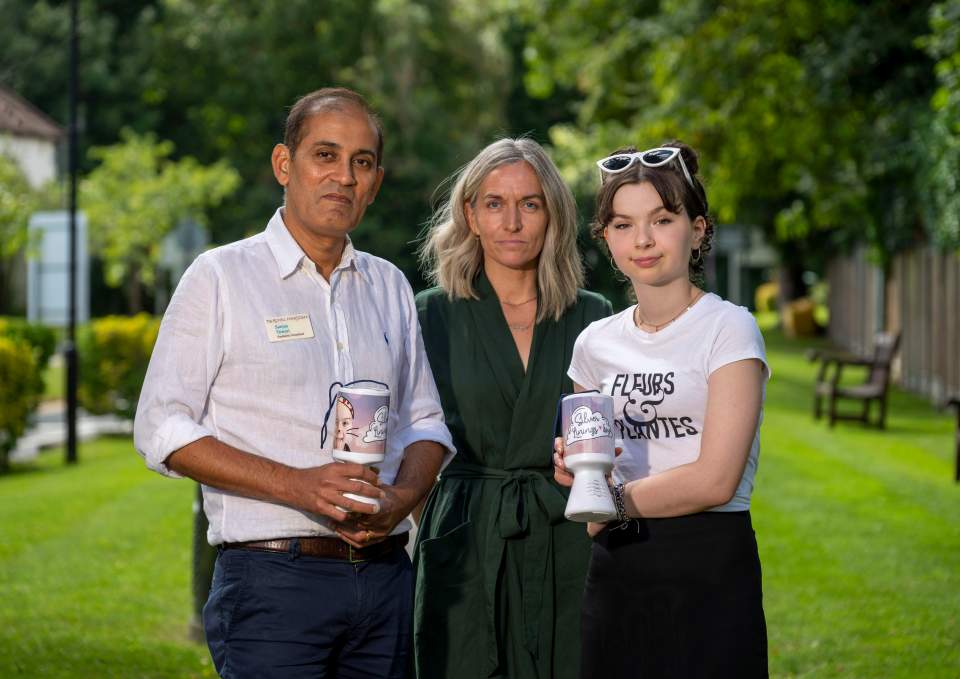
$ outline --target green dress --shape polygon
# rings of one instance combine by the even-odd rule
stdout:
[[[414,660],[418,679],[501,677],[543,679],[578,676],[580,605],[590,546],[583,524],[567,522],[563,515],[568,494],[552,478],[552,447],[558,398],[573,389],[567,371],[576,338],[588,324],[612,313],[608,300],[583,290],[559,321],[549,320],[536,324],[526,373],[496,295],[483,273],[475,285],[480,299],[451,301],[439,288],[419,293],[417,304],[425,346],[457,453],[429,495],[421,519],[415,555]]]

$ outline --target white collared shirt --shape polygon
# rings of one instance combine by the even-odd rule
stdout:
[[[208,435],[234,447],[300,469],[330,463],[335,414],[328,416],[326,443],[321,445],[322,420],[329,409],[331,384],[370,378],[388,385],[391,397],[385,460],[379,467],[382,482],[393,483],[406,447],[419,440],[432,440],[454,451],[424,349],[411,288],[400,270],[385,260],[356,250],[348,239],[339,264],[326,281],[287,230],[279,209],[261,234],[207,252],[198,257],[183,276],[163,318],[138,405],[134,429],[134,444],[150,468],[169,476],[179,476],[164,464],[171,452]],[[248,498],[203,486],[204,508],[209,521],[209,543],[333,534],[326,519],[277,504]],[[277,341],[277,318],[307,316],[291,324],[298,338]],[[394,533],[409,530],[409,520],[403,520]]]

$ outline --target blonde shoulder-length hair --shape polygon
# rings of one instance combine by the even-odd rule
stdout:
[[[526,138],[505,138],[491,143],[442,185],[453,183],[449,196],[431,218],[419,255],[426,279],[446,292],[450,299],[478,299],[474,283],[483,266],[483,252],[480,242],[470,230],[464,205],[468,203],[475,207],[480,186],[489,173],[500,166],[522,161],[529,163],[538,177],[544,194],[548,218],[544,243],[537,265],[537,282],[540,301],[537,322],[550,318],[557,320],[576,300],[577,291],[583,284],[584,275],[582,262],[576,245],[577,217],[575,200],[551,159],[537,142]]]

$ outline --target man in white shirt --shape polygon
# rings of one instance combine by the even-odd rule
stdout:
[[[356,92],[330,87],[304,96],[289,111],[283,143],[275,146],[271,157],[274,174],[285,190],[285,201],[261,234],[202,254],[184,275],[164,317],[139,402],[135,426],[135,445],[151,469],[170,476],[186,476],[203,483],[204,509],[209,522],[208,540],[221,548],[203,622],[217,671],[224,677],[312,676],[403,677],[408,654],[412,584],[410,563],[405,551],[410,512],[427,492],[453,448],[424,351],[410,286],[396,266],[355,249],[348,237],[374,199],[382,181],[382,130],[374,113]],[[391,403],[385,459],[378,472],[357,464],[332,464],[330,448],[321,448],[321,433],[334,384],[373,379],[390,387]],[[348,498],[346,492],[376,498],[380,507]]]

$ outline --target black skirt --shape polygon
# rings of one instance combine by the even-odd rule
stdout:
[[[583,679],[685,679],[689,678],[748,679],[768,676],[766,627],[762,605],[761,569],[749,512],[705,512],[683,517],[631,521],[623,527],[607,528],[594,540],[582,607],[582,654],[581,675]]]

